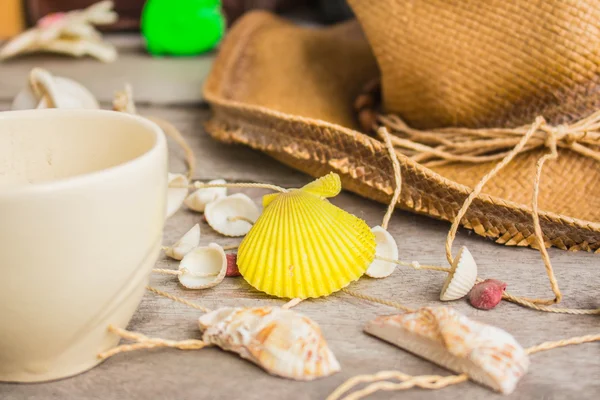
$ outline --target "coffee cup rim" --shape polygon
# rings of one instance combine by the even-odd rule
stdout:
[[[46,117],[50,115],[55,116],[60,119],[72,116],[88,118],[109,118],[119,120],[129,120],[141,125],[154,135],[154,144],[143,153],[116,165],[89,172],[52,180],[33,183],[21,184],[4,187],[0,186],[0,196],[11,195],[31,192],[66,189],[85,184],[92,184],[111,177],[110,176],[132,168],[148,159],[153,158],[157,152],[166,151],[166,139],[163,132],[156,123],[140,116],[117,111],[88,109],[41,109],[39,110],[17,110],[0,112],[0,120],[26,118],[33,118]]]

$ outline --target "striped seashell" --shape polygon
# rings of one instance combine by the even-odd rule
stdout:
[[[528,371],[529,359],[525,351],[512,335],[501,329],[472,320],[449,307],[441,307],[423,308],[411,313],[379,317],[368,323],[365,329],[367,333],[394,344],[401,348],[457,373],[467,373],[472,380],[505,394],[510,394],[522,376]]]
[[[203,334],[202,340],[207,343],[214,344],[225,350],[234,352],[256,364],[273,375],[296,380],[307,381],[328,376],[340,371],[340,365],[329,348],[317,324],[310,319],[292,310],[286,310],[278,307],[234,308],[224,307],[203,315],[199,320],[199,326]]]
[[[477,277],[477,265],[473,257],[467,248],[464,246],[461,247],[452,264],[451,270],[444,284],[440,294],[440,300],[445,301],[450,301],[459,299],[467,295],[476,283]]]
[[[337,174],[330,174],[302,188],[284,193],[268,195],[263,198],[265,209],[241,244],[238,251],[238,265],[240,272],[248,283],[260,291],[282,298],[311,298],[329,295],[361,277],[375,257],[375,236],[364,221],[331,204],[326,198],[337,194],[342,188]]]

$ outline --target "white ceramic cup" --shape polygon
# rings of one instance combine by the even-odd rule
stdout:
[[[97,354],[115,346],[120,339],[107,331],[108,324],[125,328],[141,300],[150,273],[160,250],[166,206],[167,172],[167,147],[162,131],[153,123],[140,117],[111,111],[50,109],[42,110],[0,112],[0,381],[42,381],[66,377],[85,371],[100,363]]]

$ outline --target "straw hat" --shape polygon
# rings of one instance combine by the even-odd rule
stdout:
[[[316,177],[335,171],[341,176],[344,188],[379,202],[390,202],[395,184],[391,160],[382,142],[360,127],[353,103],[368,83],[381,77],[385,112],[399,113],[412,128],[433,128],[451,125],[512,127],[531,122],[541,113],[552,123],[574,121],[600,106],[600,98],[586,95],[595,91],[600,65],[599,41],[600,19],[598,2],[496,1],[482,2],[433,0],[423,1],[384,0],[376,2],[350,1],[368,38],[356,21],[326,28],[303,28],[264,12],[252,12],[241,19],[227,36],[204,88],[204,97],[215,112],[206,130],[220,141],[241,143],[264,152],[286,164]],[[540,220],[546,243],[564,249],[600,250],[600,168],[596,160],[560,146],[558,160],[546,163],[541,179],[539,196]],[[530,204],[535,163],[548,150],[544,147],[521,153],[485,186],[462,220],[462,225],[506,245],[530,246],[535,243]],[[442,163],[428,168],[406,155],[399,154],[403,178],[400,207],[439,219],[452,220],[473,187],[497,162],[475,163],[462,162]]]

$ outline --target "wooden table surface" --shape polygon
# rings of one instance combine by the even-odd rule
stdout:
[[[329,344],[342,366],[342,372],[328,378],[306,383],[295,382],[270,376],[253,364],[215,348],[193,351],[166,349],[133,352],[115,356],[90,371],[68,379],[38,384],[0,383],[0,399],[111,399],[323,399],[340,384],[352,376],[386,370],[400,370],[410,374],[449,374],[449,372],[361,332],[365,323],[378,315],[394,313],[396,309],[356,299],[342,292],[327,298],[302,302],[296,309],[319,323]],[[136,37],[123,36],[111,38],[120,46],[120,58],[116,63],[106,65],[90,59],[77,60],[56,56],[29,56],[0,64],[0,110],[9,110],[11,99],[25,83],[28,71],[35,66],[42,66],[57,74],[77,79],[96,94],[105,108],[109,108],[113,93],[128,82],[133,84],[139,110],[143,114],[163,117],[176,125],[192,145],[199,162],[196,178],[203,180],[223,178],[229,181],[267,182],[287,187],[297,187],[311,181],[310,177],[281,165],[267,156],[244,147],[223,145],[210,138],[201,126],[211,113],[202,102],[200,88],[214,57],[153,59],[144,53]],[[598,399],[600,395],[600,343],[593,343],[533,354],[531,368],[509,399]],[[525,347],[545,341],[600,332],[600,318],[596,316],[577,316],[536,312],[504,301],[493,311],[479,311],[460,300],[451,304],[472,318],[506,329]],[[538,251],[529,249],[501,246],[461,229],[454,246],[467,245],[477,260],[481,276],[505,280],[512,293],[536,296],[552,296]],[[550,249],[557,277],[565,297],[564,306],[576,308],[600,307],[600,272],[598,255],[581,252],[573,253]],[[444,265],[444,243],[449,224],[398,210],[391,219],[390,230],[398,242],[402,259]],[[392,276],[384,280],[362,279],[350,287],[354,290],[394,300],[413,307],[439,305],[438,297],[444,278],[442,273],[398,268]],[[147,293],[128,328],[152,336],[173,339],[201,338],[197,326],[198,311]],[[202,291],[183,290],[172,276],[152,276],[151,285],[211,308],[232,306],[282,305],[283,301],[257,292],[240,278],[228,278],[215,288]],[[468,382],[436,391],[414,389],[403,392],[376,394],[370,398],[439,399],[461,399],[502,398],[486,388]],[[221,237],[203,222],[200,214],[183,209],[166,223],[164,242],[170,245],[194,224],[201,222],[202,243],[235,244],[240,240]],[[345,192],[332,200],[335,204],[365,219],[370,226],[380,224],[385,210],[384,206]],[[185,171],[182,154],[173,142],[171,148],[171,171]],[[177,268],[177,262],[161,257],[156,266],[162,268]],[[265,190],[242,190],[258,202]]]

